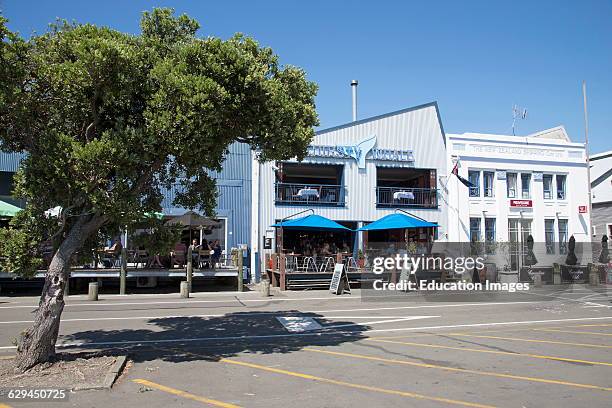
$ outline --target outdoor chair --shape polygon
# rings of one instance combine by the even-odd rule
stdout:
[[[210,269],[212,266],[212,259],[211,255],[215,252],[211,250],[204,250],[200,249],[198,252],[198,266],[200,269],[204,269],[206,264]]]
[[[185,244],[179,243],[175,247],[171,253],[170,266],[171,270],[176,264],[181,268],[185,267],[186,262],[186,248]]]
[[[140,264],[141,264],[145,266],[148,264],[149,260],[149,256],[147,251],[139,249],[135,251],[134,258],[134,262],[137,269]]]
[[[297,270],[303,272],[316,272],[317,270],[316,263],[314,258],[310,256],[304,258],[300,267],[299,262],[296,262],[297,266]]]
[[[333,271],[335,260],[334,258],[330,256],[326,256],[321,263],[319,268],[319,272],[326,272]]]
[[[356,261],[353,256],[349,256],[351,257],[348,257],[346,263],[347,267],[347,271],[357,271],[358,269],[358,265]]]

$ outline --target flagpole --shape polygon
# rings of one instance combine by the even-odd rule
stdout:
[[[585,146],[586,160],[587,170],[589,210],[589,235],[588,242],[591,242],[593,237],[592,205],[591,179],[590,164],[589,142],[588,137],[589,130],[588,119],[587,101],[586,86],[586,81],[583,80],[582,88],[583,94],[584,115],[585,133]]]

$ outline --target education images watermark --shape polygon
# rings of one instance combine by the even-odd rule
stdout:
[[[393,256],[384,256],[375,257],[372,261],[372,273],[374,277],[371,288],[377,291],[447,291],[458,292],[494,291],[512,293],[519,291],[530,291],[530,282],[494,282],[487,280],[483,282],[475,282],[470,279],[475,275],[479,276],[486,267],[486,259],[480,256],[454,257],[448,256],[444,257],[438,256],[413,256],[398,253]],[[418,271],[439,270],[452,271],[454,276],[458,278],[468,278],[471,280],[461,280],[446,282],[431,280],[416,279]],[[398,281],[390,281],[387,277],[399,273],[400,277]]]

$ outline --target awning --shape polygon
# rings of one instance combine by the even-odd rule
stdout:
[[[186,213],[179,217],[170,220],[166,222],[166,225],[182,225],[185,227],[210,227],[212,228],[220,226],[220,222],[216,220],[205,217],[193,211],[187,211]]]
[[[343,230],[351,231],[352,230],[332,220],[315,214],[312,214],[307,216],[294,219],[291,219],[272,225],[274,227],[280,227],[289,229],[316,230],[324,231]]]
[[[0,216],[5,217],[12,217],[22,210],[22,209],[18,207],[0,200]]]
[[[433,223],[402,213],[395,213],[383,217],[376,221],[358,229],[358,231],[381,230],[427,227],[438,227],[437,223]]]

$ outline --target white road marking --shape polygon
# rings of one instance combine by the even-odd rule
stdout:
[[[391,310],[425,309],[432,308],[445,308],[456,307],[479,306],[505,305],[520,304],[525,304],[542,303],[540,302],[497,302],[495,303],[470,303],[448,304],[425,305],[415,306],[390,307],[370,308],[335,309],[327,310],[314,310],[299,312],[303,314],[310,313],[334,313],[349,312],[368,311]],[[68,322],[94,321],[113,320],[138,320],[155,319],[185,317],[219,317],[225,314],[197,314],[195,315],[181,315],[159,316],[116,317],[80,318],[63,318],[61,323]],[[34,320],[22,320],[18,321],[0,321],[0,324],[15,324],[32,323]],[[281,311],[273,311],[269,312],[263,311],[252,312],[258,315],[267,314],[279,314],[284,313]],[[243,312],[245,316],[250,312]],[[351,318],[339,316],[338,318]],[[370,316],[374,318],[379,316]]]
[[[65,308],[72,307],[101,306],[123,306],[146,305],[184,304],[207,303],[244,303],[255,302],[259,303],[264,302],[273,303],[278,301],[327,300],[331,300],[348,299],[357,300],[361,298],[341,297],[332,298],[328,297],[308,298],[277,298],[271,297],[267,299],[244,299],[235,297],[233,298],[218,300],[199,300],[177,301],[136,302],[106,303],[102,301],[94,303],[79,303],[73,304],[69,303],[65,304]],[[39,304],[34,304],[30,305],[0,306],[0,309],[33,308],[37,308]]]
[[[399,318],[388,320],[389,319],[357,323],[352,323],[333,325],[324,326],[325,329],[336,328],[340,328],[365,325],[381,324],[385,323],[402,322],[406,321],[423,319],[432,318],[438,318],[441,316],[412,316],[410,317]],[[375,316],[370,316],[373,317]]]
[[[244,336],[212,337],[170,339],[154,340],[133,340],[106,342],[74,342],[58,343],[56,347],[61,348],[103,346],[114,346],[121,345],[129,347],[148,344],[180,343],[207,341],[240,340],[282,338],[286,337],[309,336],[320,336],[344,334],[351,335],[378,332],[403,331],[412,331],[435,330],[439,329],[476,327],[546,323],[551,323],[575,321],[611,320],[612,316],[606,317],[594,317],[544,320],[501,322],[478,323],[453,325],[427,326],[405,328],[385,329],[377,329],[361,331],[355,330],[338,330],[303,333],[279,334]],[[1,346],[0,349],[16,349],[16,346]]]
[[[320,324],[311,317],[293,316],[277,316],[276,318],[284,327],[287,331],[292,332],[302,332],[318,330],[322,328]]]

